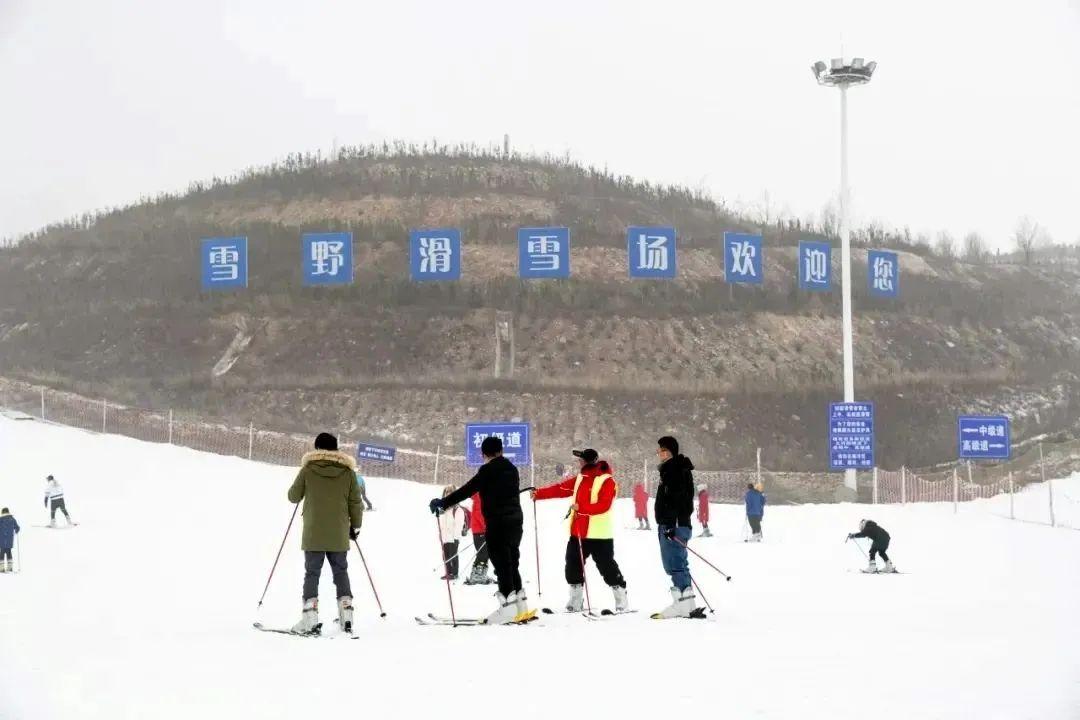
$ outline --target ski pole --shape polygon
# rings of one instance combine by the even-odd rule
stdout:
[[[676,536],[672,536],[672,538],[689,551],[704,562],[710,567],[716,571],[728,581],[732,580],[732,576],[728,575],[721,570],[705,558],[688,546],[689,545]]]
[[[861,553],[864,557],[868,557],[867,553],[857,541],[856,540],[853,544],[853,545],[858,548]],[[852,538],[848,538],[845,542],[846,543]]]
[[[353,541],[359,553],[363,564],[380,613],[380,617],[386,617],[386,612],[384,611],[376,589],[367,563],[364,555],[355,537]]]
[[[537,587],[537,593],[538,597],[542,597],[539,548],[538,528],[537,515],[537,504],[534,496],[533,500],[534,534],[536,561]]]
[[[593,614],[592,610],[587,581],[586,572],[585,560],[583,552],[583,539],[578,537],[579,555],[581,562],[581,566],[583,582],[589,616]]]
[[[16,556],[17,568],[16,573],[20,573],[22,569],[21,556],[21,543],[19,539],[19,533],[15,533],[15,542]]]
[[[445,575],[450,609],[452,624],[455,628],[457,626],[449,574],[448,571]],[[435,516],[441,555],[443,552],[443,538],[438,514]]]
[[[299,503],[295,503],[294,509],[273,564],[261,597],[257,607],[261,608],[277,565],[280,559],[283,548],[290,531],[299,507]]]
[[[710,613],[712,614],[716,613],[712,606],[707,599],[696,580],[695,580],[691,574],[691,581],[697,592],[705,603],[708,608]]]
[[[456,558],[461,557],[464,565],[464,560],[467,555],[463,556],[463,553],[474,551],[478,554],[486,545],[486,541],[481,543],[480,548],[475,548],[471,546],[459,550],[456,554],[445,560],[442,569],[445,570],[445,564]],[[438,572],[441,568],[434,568],[432,572]]]

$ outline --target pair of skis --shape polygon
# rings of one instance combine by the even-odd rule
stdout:
[[[459,626],[487,626],[486,620],[479,618],[458,618],[454,619],[443,616],[437,616],[432,613],[428,613],[425,617],[416,616],[415,619],[418,624],[427,626],[434,625]],[[536,609],[528,612],[520,619],[516,619],[510,622],[500,624],[507,625],[526,625],[538,619]]]
[[[318,624],[313,631],[305,633],[294,631],[290,629],[268,627],[256,621],[252,626],[257,630],[264,632],[296,636],[296,637],[319,638],[332,639],[344,637],[352,640],[359,639],[359,635],[354,630],[347,632],[343,632],[325,636],[321,634],[322,623]]]

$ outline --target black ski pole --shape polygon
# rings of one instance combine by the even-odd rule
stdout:
[[[365,557],[356,539],[354,537],[353,541],[360,555],[363,564],[380,613],[380,617],[386,617],[386,612],[384,611],[382,606]]]
[[[688,546],[688,544],[684,542],[678,537],[673,535],[672,538],[684,547],[691,553],[700,559],[726,579],[728,581],[732,580],[732,576],[728,575],[721,570],[705,558]]]
[[[861,553],[864,557],[868,557],[867,553],[856,540],[853,545],[858,548]],[[845,542],[845,543],[849,540],[853,540],[849,536]]]
[[[279,560],[296,515],[299,508],[299,503],[296,503],[285,533],[276,556],[261,597],[257,607],[261,608],[269,587],[271,581]]]
[[[714,614],[715,612],[712,606],[707,599],[696,580],[691,575],[691,581],[697,592],[702,598],[709,610],[710,614]]]

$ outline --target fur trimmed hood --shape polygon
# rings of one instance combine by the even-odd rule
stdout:
[[[327,462],[337,464],[345,467],[355,472],[356,468],[356,462],[353,457],[339,451],[315,450],[303,454],[301,465],[306,466],[312,463],[323,462]]]

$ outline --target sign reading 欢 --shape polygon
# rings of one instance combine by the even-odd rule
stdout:
[[[868,254],[868,281],[869,289],[872,295],[883,297],[897,297],[899,293],[899,263],[898,254],[894,252],[870,250]]]
[[[548,227],[544,228],[522,228],[518,229],[519,255],[519,276],[524,279],[568,278],[570,273],[570,229],[565,227]]]
[[[461,245],[460,230],[453,228],[418,230],[410,231],[410,266],[411,276],[414,281],[449,281],[461,279]]]
[[[302,237],[302,262],[303,282],[304,286],[351,284],[353,280],[353,264],[352,260],[353,242],[352,234],[348,232],[334,232],[332,233],[305,233]]]
[[[358,443],[356,456],[358,460],[366,460],[384,463],[394,463],[396,455],[396,448],[381,446],[362,443]]]
[[[829,431],[830,471],[838,471],[852,469],[872,469],[874,465],[874,405],[869,402],[853,402],[851,403],[831,403],[829,407]]]
[[[528,423],[472,423],[466,425],[465,446],[466,464],[470,467],[477,467],[485,463],[481,450],[481,445],[485,438],[494,436],[502,440],[504,456],[516,465],[521,466],[531,464],[530,427]]]
[[[201,245],[202,289],[206,291],[247,287],[248,277],[247,237],[231,237],[203,239]]]
[[[827,242],[803,241],[799,243],[798,270],[799,288],[803,290],[820,291],[831,291],[831,245]]]
[[[723,241],[725,264],[725,279],[729,283],[763,284],[762,240],[762,236],[742,233],[725,232]]]
[[[1011,435],[1009,418],[1002,416],[958,416],[958,456],[962,459],[993,459],[1006,460],[1011,457]]]
[[[676,275],[676,230],[672,227],[629,227],[627,231],[629,274],[630,278],[659,279],[673,279]]]

